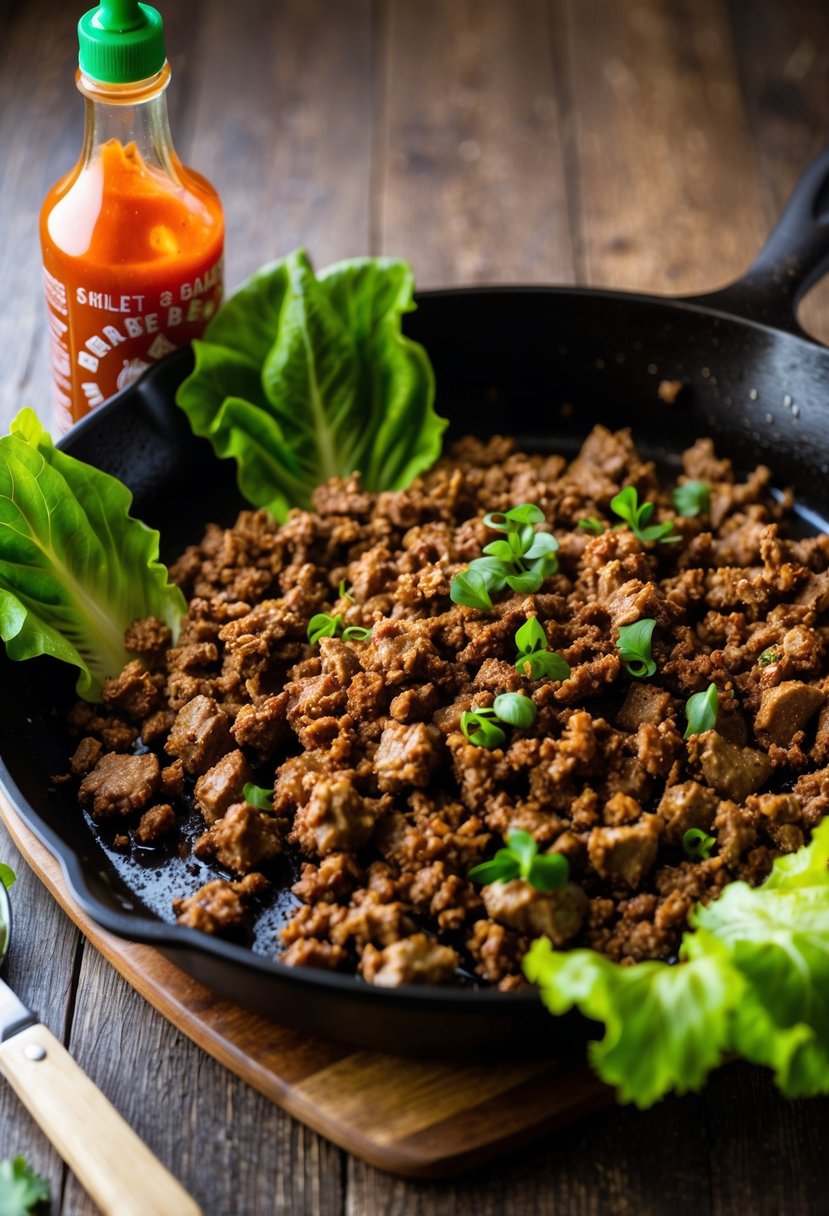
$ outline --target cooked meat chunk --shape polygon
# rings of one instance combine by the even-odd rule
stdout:
[[[451,979],[460,960],[455,950],[440,944],[420,933],[395,942],[381,950],[369,945],[363,952],[359,969],[364,979],[380,987],[394,987],[414,983],[441,984]]]
[[[101,757],[93,770],[84,777],[79,790],[79,798],[82,804],[90,807],[93,817],[100,820],[129,815],[146,807],[160,786],[160,766],[157,758],[154,754],[132,755],[109,753]]]
[[[150,616],[137,621],[125,631],[125,648],[128,652],[143,656],[149,660],[153,660],[164,654],[172,639],[171,629],[159,618],[154,616]]]
[[[104,682],[102,697],[103,704],[123,713],[127,717],[136,721],[148,717],[160,704],[161,692],[158,679],[152,677],[137,658],[128,663],[117,677]]]
[[[340,970],[348,961],[348,953],[344,948],[327,941],[314,938],[301,938],[293,942],[279,957],[279,961],[290,966],[307,966],[318,967],[328,970]]]
[[[646,683],[635,682],[631,684],[621,710],[617,716],[616,722],[622,729],[635,732],[642,723],[657,727],[671,714],[671,696],[666,692]]]
[[[592,829],[588,841],[588,854],[591,863],[600,876],[613,882],[618,882],[632,889],[637,889],[656,863],[659,841],[659,830],[656,816],[646,816],[643,822],[635,825]]]
[[[376,814],[347,778],[343,777],[321,778],[314,785],[308,800],[296,813],[291,839],[312,855],[344,851],[354,851],[362,847],[372,834],[376,820]]]
[[[239,881],[211,880],[189,897],[173,899],[173,909],[179,924],[208,933],[224,936],[237,936],[248,928],[251,906],[254,900],[266,893],[269,884],[262,874],[254,873]]]
[[[182,759],[186,773],[196,776],[209,768],[233,747],[228,716],[212,697],[197,695],[179,710],[165,747],[168,754]]]
[[[177,823],[175,814],[170,804],[165,803],[154,806],[144,812],[133,834],[135,839],[140,845],[147,846],[152,845],[168,836],[176,829]]]
[[[213,823],[212,827],[196,841],[193,851],[201,859],[212,857],[225,869],[240,874],[247,874],[264,866],[282,852],[282,842],[279,824],[275,817],[262,812],[244,802],[230,807],[222,817]]]
[[[688,781],[667,788],[656,810],[665,823],[665,841],[672,844],[680,844],[686,831],[693,828],[709,831],[717,810],[718,799],[712,791],[696,782]]]
[[[78,777],[91,771],[97,763],[103,750],[103,744],[95,737],[87,736],[81,740],[69,762],[71,772]]]
[[[260,759],[268,758],[274,753],[287,733],[286,702],[284,697],[276,696],[268,696],[253,704],[244,705],[240,708],[232,727],[232,734],[238,745],[251,751]]]
[[[232,804],[243,801],[243,790],[245,785],[253,781],[253,773],[241,749],[226,754],[202,776],[196,782],[194,792],[196,805],[201,812],[207,824],[211,825],[221,818]]]
[[[721,796],[741,802],[750,794],[759,789],[772,772],[772,763],[764,753],[750,748],[737,746],[727,741],[714,729],[692,738],[689,753],[698,760],[707,784],[715,789]]]
[[[520,932],[536,936],[540,934],[549,937],[556,947],[563,947],[572,942],[582,927],[589,900],[580,886],[569,883],[560,889],[546,892],[537,890],[523,879],[515,879],[507,883],[495,882],[483,887],[482,897],[487,913],[492,919]]]
[[[386,792],[397,792],[412,786],[422,787],[427,785],[440,760],[439,750],[440,732],[436,727],[419,722],[409,725],[390,720],[384,730],[374,760],[374,766],[379,787]]]
[[[795,733],[802,729],[823,704],[826,695],[817,687],[795,680],[789,680],[762,692],[760,708],[755,719],[755,730],[758,736],[766,735],[774,743],[781,747],[788,747]]]

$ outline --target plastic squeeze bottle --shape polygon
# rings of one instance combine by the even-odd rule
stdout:
[[[219,197],[208,181],[181,163],[173,147],[168,124],[165,92],[172,73],[166,60],[162,17],[155,9],[136,0],[105,0],[79,20],[79,67],[75,81],[86,102],[84,145],[78,165],[51,188],[41,209],[40,228],[52,360],[56,426],[61,432],[136,378],[155,361],[198,336],[220,304],[223,288],[224,219]]]

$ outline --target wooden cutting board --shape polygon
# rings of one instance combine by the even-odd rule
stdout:
[[[0,813],[20,852],[83,934],[146,1000],[205,1051],[299,1120],[354,1155],[383,1170],[413,1178],[439,1178],[459,1172],[610,1102],[612,1093],[585,1068],[582,1050],[575,1046],[573,1058],[488,1064],[414,1060],[356,1049],[282,1027],[224,999],[198,983],[150,947],[123,940],[101,929],[79,909],[70,896],[58,862],[0,795]]]

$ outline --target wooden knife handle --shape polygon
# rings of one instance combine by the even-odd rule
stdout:
[[[105,1216],[202,1216],[201,1209],[133,1131],[45,1025],[29,1027],[0,1044],[0,1071],[7,1078],[17,1095]]]

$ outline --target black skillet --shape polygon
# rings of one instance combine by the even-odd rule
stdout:
[[[667,299],[604,291],[551,288],[472,289],[424,293],[406,329],[428,349],[436,371],[439,410],[451,419],[453,432],[512,433],[533,446],[572,452],[594,423],[631,427],[641,449],[670,463],[696,437],[709,434],[743,469],[761,461],[773,468],[778,486],[792,485],[807,524],[829,519],[829,352],[806,335],[795,320],[796,303],[829,265],[829,149],[809,167],[763,251],[744,277],[723,291],[690,299]],[[468,987],[380,990],[351,977],[283,966],[271,960],[274,925],[287,898],[266,921],[260,939],[268,938],[269,954],[212,939],[162,920],[152,907],[169,917],[169,899],[176,882],[155,873],[152,860],[126,863],[105,849],[67,792],[50,792],[49,774],[64,771],[71,745],[62,722],[72,698],[72,676],[47,659],[18,665],[0,656],[3,695],[0,712],[0,779],[19,814],[60,860],[75,900],[102,926],[126,937],[153,944],[186,971],[221,993],[281,1022],[351,1043],[402,1052],[457,1054],[491,1043],[537,1047],[583,1035],[585,1023],[577,1019],[552,1021],[533,992],[510,994]],[[191,366],[190,352],[179,352],[78,426],[62,443],[63,449],[120,477],[134,490],[136,514],[161,530],[167,558],[198,537],[208,520],[230,521],[239,505],[231,467],[216,460],[206,442],[195,439],[173,401],[175,388]],[[663,405],[656,392],[662,379],[680,379],[686,386],[676,406]]]

